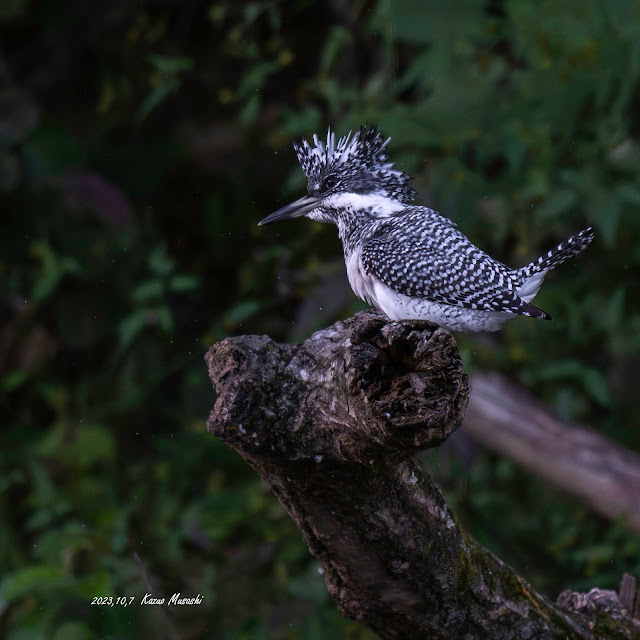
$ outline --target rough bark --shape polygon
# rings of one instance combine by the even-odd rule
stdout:
[[[498,452],[515,461],[544,479],[573,494],[601,515],[613,519],[622,518],[631,530],[640,533],[640,456],[624,448],[602,435],[581,425],[568,425],[559,420],[543,405],[520,387],[497,373],[478,374],[473,377],[473,392],[464,421],[464,430],[484,446]]]
[[[300,345],[279,345],[264,335],[229,338],[209,349],[206,359],[218,398],[207,428],[238,451],[264,479],[301,530],[308,547],[321,563],[327,586],[342,613],[365,624],[385,639],[490,638],[494,639],[599,638],[638,638],[638,624],[622,614],[617,619],[595,604],[589,610],[567,593],[565,608],[553,604],[536,592],[511,569],[461,531],[441,493],[412,455],[440,444],[461,424],[470,391],[454,339],[448,332],[429,324],[390,322],[374,312],[364,312],[319,332]]]

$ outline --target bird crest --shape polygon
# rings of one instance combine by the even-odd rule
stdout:
[[[393,163],[388,161],[386,148],[391,138],[384,138],[374,125],[370,128],[362,127],[352,135],[352,131],[337,141],[335,133],[328,129],[326,142],[319,139],[317,133],[312,136],[313,144],[304,139],[299,143],[293,143],[300,166],[311,184],[321,185],[329,175],[334,179],[333,184],[341,185],[342,190],[376,190],[385,191],[402,202],[411,202],[415,194],[407,182],[412,178],[394,167]]]

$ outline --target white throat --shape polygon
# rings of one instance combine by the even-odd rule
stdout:
[[[331,209],[364,210],[370,211],[373,217],[380,218],[387,217],[407,207],[407,205],[399,201],[388,196],[382,192],[369,194],[347,193],[342,193],[329,196],[324,199],[324,206]]]

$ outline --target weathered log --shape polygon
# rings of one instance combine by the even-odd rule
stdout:
[[[623,608],[633,617],[640,619],[640,595],[638,592],[638,580],[632,575],[625,573],[622,578],[619,590],[619,601]]]
[[[412,455],[440,444],[462,423],[470,388],[452,335],[429,323],[392,322],[369,310],[319,332],[300,345],[279,345],[264,335],[224,339],[209,350],[206,359],[218,397],[207,428],[239,452],[262,477],[297,524],[309,548],[321,564],[329,591],[344,615],[362,622],[385,639],[490,638],[494,639],[551,638],[636,638],[640,624],[625,615],[615,619],[595,605],[588,610],[573,611],[570,597],[564,609],[536,593],[520,576],[460,530],[442,494]]]
[[[585,426],[564,424],[546,407],[519,386],[496,373],[475,374],[472,380],[474,389],[464,421],[463,430],[484,446],[508,457],[534,473],[562,489],[571,493],[601,515],[613,519],[622,518],[631,530],[640,533],[640,456]]]

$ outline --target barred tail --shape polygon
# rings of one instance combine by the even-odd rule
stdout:
[[[545,272],[554,268],[570,258],[582,252],[591,242],[595,238],[592,228],[590,227],[571,237],[531,263],[517,270],[520,282],[524,282],[531,276],[544,271]]]

